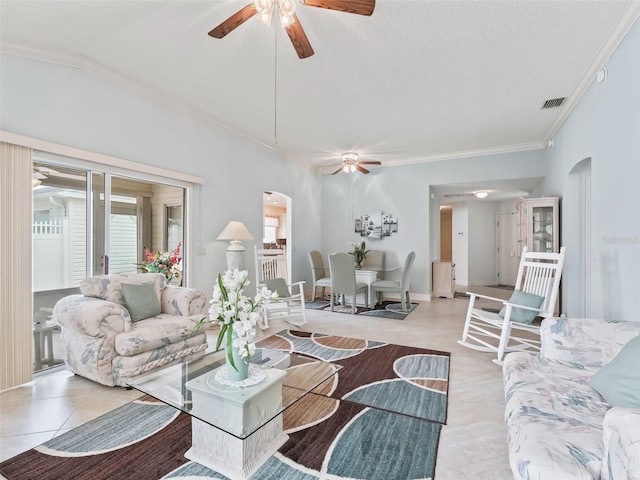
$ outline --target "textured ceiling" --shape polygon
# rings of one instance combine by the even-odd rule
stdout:
[[[542,148],[549,140],[638,15],[640,3],[624,1],[472,1],[378,0],[371,18],[299,5],[296,12],[316,53],[306,60],[298,59],[285,32],[278,27],[267,28],[253,18],[221,40],[209,38],[207,32],[245,5],[248,0],[174,1],[0,1],[1,48],[5,52],[77,65],[95,74],[104,75],[169,102],[183,103],[207,117],[210,121],[234,130],[284,157],[318,167],[339,163],[342,151],[359,151],[361,160],[380,160],[387,166],[486,153]],[[563,107],[542,111],[541,107],[546,98],[569,97]]]

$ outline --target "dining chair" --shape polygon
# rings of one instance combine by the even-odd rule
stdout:
[[[365,305],[369,305],[368,294],[368,288],[367,284],[356,281],[355,266],[352,255],[342,252],[329,255],[329,261],[331,281],[330,310],[334,312],[334,305],[336,300],[336,296],[343,295],[343,303],[346,303],[345,296],[350,295],[352,300],[351,311],[352,315],[356,313],[356,294],[362,291],[365,295]]]
[[[378,274],[378,279],[383,281],[385,270],[385,252],[381,250],[369,250],[366,257],[362,263],[363,269],[368,270],[376,271]]]
[[[312,273],[312,280],[313,284],[312,289],[312,297],[311,301],[315,301],[316,297],[317,288],[322,287],[321,299],[325,299],[325,290],[327,287],[331,288],[331,281],[329,269],[325,268],[321,253],[316,250],[311,250],[308,255]]]
[[[371,286],[372,295],[388,293],[400,293],[401,297],[402,312],[407,312],[411,306],[409,290],[410,289],[411,273],[416,254],[412,250],[406,258],[402,268],[391,271],[388,275],[389,279],[376,281]]]

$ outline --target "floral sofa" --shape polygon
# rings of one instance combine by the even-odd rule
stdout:
[[[505,396],[505,419],[507,427],[510,466],[515,479],[530,480],[545,480],[602,479],[607,480],[640,479],[640,409],[613,407],[590,385],[590,378],[619,354],[622,348],[640,334],[640,322],[613,322],[589,319],[550,318],[543,321],[541,329],[542,349],[540,355],[527,352],[510,353],[505,359],[503,369]],[[640,357],[636,367],[640,370]]]
[[[180,359],[202,355],[207,347],[206,332],[194,328],[195,323],[204,316],[206,297],[200,290],[167,285],[164,274],[113,274],[86,278],[81,285],[81,294],[67,296],[56,303],[53,312],[53,320],[59,324],[66,365],[74,373],[108,386],[126,386],[129,380],[139,375],[176,362]],[[142,300],[143,293],[140,289],[136,299],[129,295],[127,300],[125,293],[130,292],[132,286],[143,290],[157,308],[152,317],[138,319],[133,315],[134,301]],[[136,305],[136,313],[141,309]]]

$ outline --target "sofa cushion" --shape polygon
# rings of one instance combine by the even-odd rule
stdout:
[[[612,407],[640,408],[640,336],[637,336],[626,344],[610,362],[606,364],[590,378],[589,384],[603,396]]]
[[[161,305],[155,289],[153,283],[122,283],[121,286],[124,299],[132,321],[137,321],[155,316],[161,314]]]
[[[167,314],[160,314],[160,315],[142,320],[132,323],[130,331],[120,333],[115,336],[115,349],[118,354],[122,356],[132,356],[160,348],[187,339],[200,333],[198,330],[194,330],[194,324],[203,316],[199,315],[188,317],[171,315]]]
[[[156,273],[152,274],[148,273],[141,274],[133,273],[129,274],[125,273],[89,277],[82,281],[80,286],[81,292],[85,296],[98,298],[116,303],[125,306],[126,304],[122,292],[121,283],[153,283],[159,299],[162,291],[166,285],[166,277],[160,273]]]
[[[540,308],[544,301],[544,297],[514,289],[512,296],[507,302],[519,305],[534,308]],[[520,308],[512,307],[510,320],[521,323],[531,324],[537,315],[537,311],[528,310]],[[506,311],[506,306],[499,311],[499,317],[504,318]]]
[[[517,352],[506,355],[503,368],[505,392],[505,420],[507,427],[510,465],[516,479],[599,479],[603,447],[603,419],[610,406],[589,386],[588,379],[597,369],[586,369],[574,364],[549,360],[527,352]]]

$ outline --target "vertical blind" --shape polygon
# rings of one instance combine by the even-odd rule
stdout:
[[[32,180],[32,154],[31,149],[0,141],[0,333],[0,391],[32,380],[32,278],[31,266]]]

